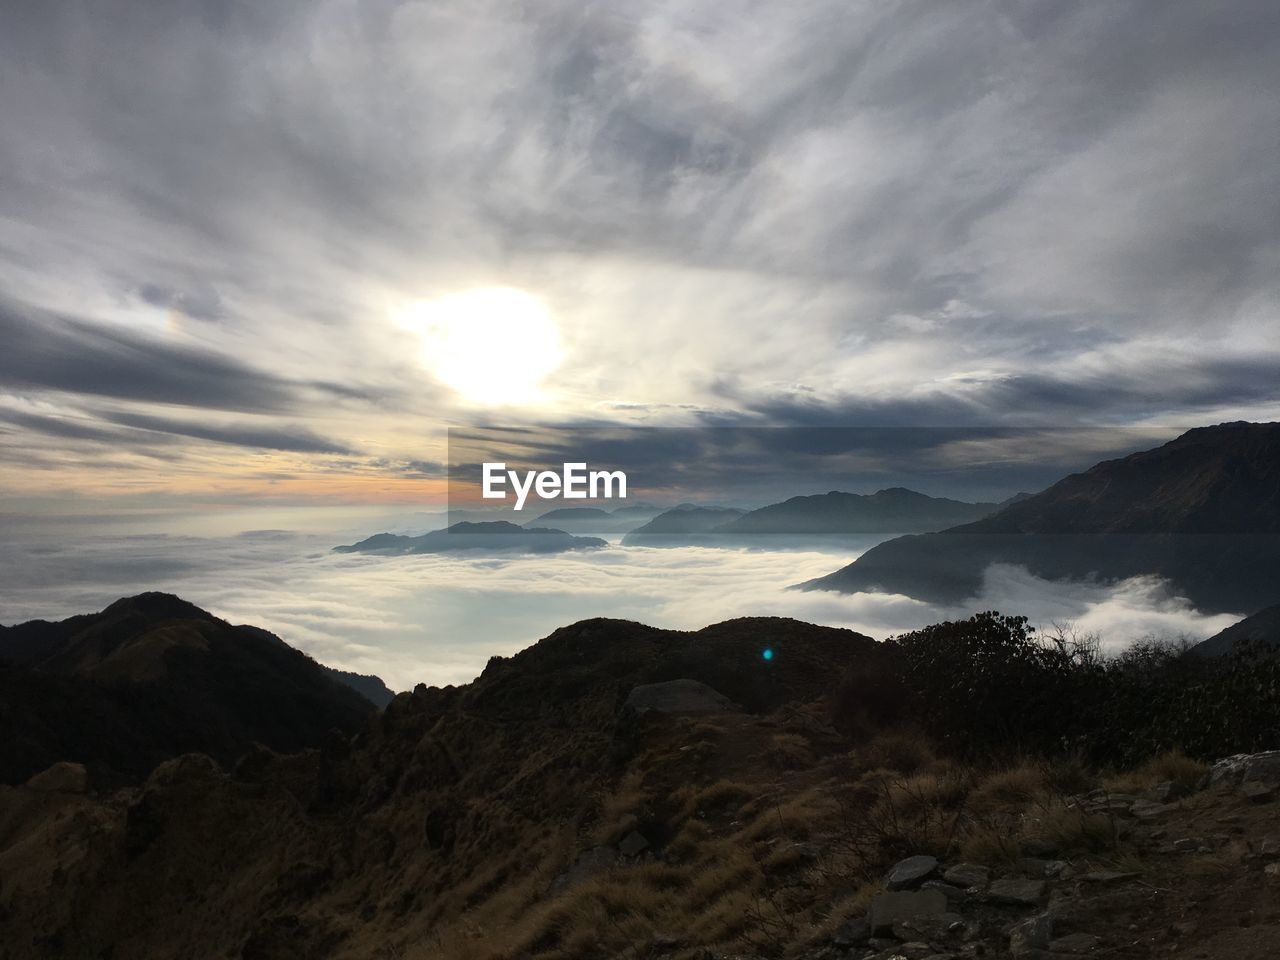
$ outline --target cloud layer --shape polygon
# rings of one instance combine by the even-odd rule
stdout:
[[[518,286],[544,299],[559,323],[566,356],[535,411],[488,410],[486,417],[799,424],[1179,423],[1280,416],[1280,165],[1280,14],[1269,0],[1177,5],[1151,0],[1072,5],[1032,2],[647,2],[631,4],[246,0],[56,4],[19,0],[0,12],[0,192],[0,406],[8,452],[0,477],[9,489],[145,487],[122,478],[164,455],[188,481],[250,489],[268,473],[323,493],[333,476],[362,477],[364,498],[382,497],[378,481],[441,457],[441,424],[479,415],[429,376],[416,340],[393,320],[405,304],[475,286]]]

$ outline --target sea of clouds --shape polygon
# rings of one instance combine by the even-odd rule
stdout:
[[[782,616],[851,628],[879,639],[937,621],[988,609],[1024,614],[1043,627],[1070,623],[1078,633],[1096,633],[1110,650],[1146,637],[1202,640],[1239,618],[1202,615],[1155,578],[1136,578],[1117,584],[1045,582],[1016,567],[991,567],[980,595],[957,607],[936,606],[889,594],[841,594],[788,590],[788,586],[828,573],[854,558],[849,552],[622,547],[558,555],[488,557],[461,555],[373,556],[331,553],[333,545],[349,541],[347,530],[249,530],[228,536],[112,532],[21,531],[0,545],[0,624],[97,611],[119,597],[149,590],[173,592],[231,622],[261,625],[330,666],[380,675],[393,689],[466,682],[478,674],[490,656],[512,654],[563,625],[590,617],[627,618],[663,627],[689,629],[740,616]]]

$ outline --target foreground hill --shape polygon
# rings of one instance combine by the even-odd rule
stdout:
[[[145,776],[159,763],[184,752],[199,751],[231,764],[257,742],[286,753],[320,745],[335,730],[350,734],[361,728],[374,709],[374,704],[328,674],[327,669],[263,629],[234,626],[172,595],[149,593],[117,601],[99,613],[54,622],[34,621],[0,629],[0,711],[6,733],[0,741],[0,783],[20,782],[56,760],[84,763],[97,782],[110,783]]]
[[[1012,504],[989,517],[932,534],[898,538],[875,547],[844,568],[803,585],[805,589],[894,592],[933,602],[956,603],[979,593],[984,571],[993,563],[1018,564],[1047,579],[1101,578],[1111,580],[1146,574],[1163,576],[1201,609],[1218,612],[1251,611],[1276,600],[1275,568],[1280,559],[1280,424],[1232,423],[1192,430],[1158,448],[1096,465],[1084,473],[1068,476],[1041,493]]]
[[[513,657],[493,659],[474,683],[402,693],[358,735],[288,757],[258,749],[230,769],[199,753],[168,760],[141,785],[94,798],[72,764],[59,764],[18,787],[0,787],[0,955],[7,958],[192,957],[449,960],[717,960],[764,957],[846,960],[915,956],[1056,956],[1186,956],[1265,960],[1280,943],[1271,897],[1277,792],[1280,764],[1262,757],[1215,771],[1217,787],[1191,796],[1207,767],[1175,754],[1108,780],[1057,754],[988,766],[933,755],[930,742],[1013,747],[1021,733],[1102,730],[1103,744],[1144,752],[1165,718],[1149,693],[1166,682],[1135,659],[1111,671],[1030,639],[1022,622],[989,614],[882,645],[848,631],[771,618],[739,619],[687,633],[609,619],[566,626]],[[1233,752],[1275,732],[1276,676],[1252,673],[1222,681],[1261,691],[1248,712],[1270,726],[1239,726],[1237,704],[1210,714],[1202,732]],[[1071,712],[1103,674],[1111,679]]]
[[[600,538],[575,536],[558,529],[539,527],[523,527],[507,521],[462,522],[419,536],[409,536],[386,533],[376,534],[354,544],[334,547],[335,553],[405,554],[445,553],[477,551],[551,553],[605,547],[608,543]]]

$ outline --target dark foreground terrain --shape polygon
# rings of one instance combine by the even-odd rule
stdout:
[[[97,958],[639,958],[1142,957],[1272,958],[1280,948],[1280,762],[1266,756],[1212,768],[1204,760],[1277,742],[1280,693],[1275,662],[1252,650],[1226,661],[1146,648],[1115,662],[1070,638],[1038,639],[1021,620],[988,614],[880,644],[852,632],[778,619],[740,619],[687,634],[605,619],[574,623],[511,658],[494,658],[479,679],[461,688],[418,688],[363,719],[359,732],[289,754],[251,745],[232,761],[189,752],[161,762],[141,783],[116,787],[74,762],[57,763],[21,785],[0,787],[0,957]],[[1252,690],[1253,710],[1235,711],[1221,700],[1236,687]]]

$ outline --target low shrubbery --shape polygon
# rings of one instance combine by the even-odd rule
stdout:
[[[1143,642],[1118,655],[1104,656],[1095,640],[1059,632],[1051,636],[1039,635],[1026,619],[986,611],[967,620],[940,623],[887,641],[872,663],[851,669],[835,695],[836,721],[852,734],[890,724],[916,724],[946,753],[971,759],[1078,755],[1094,765],[1130,766],[1175,749],[1202,760],[1272,747],[1280,740],[1280,658],[1250,647],[1223,658],[1187,657],[1181,647]]]

